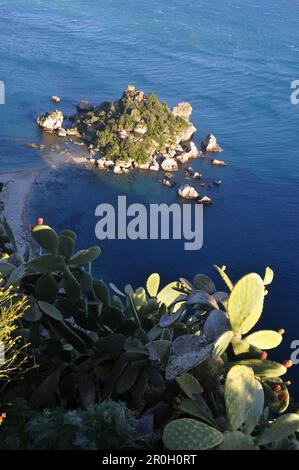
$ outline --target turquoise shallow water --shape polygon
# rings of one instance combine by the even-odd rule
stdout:
[[[214,132],[225,151],[220,155],[230,164],[224,169],[213,169],[203,160],[191,164],[211,179],[222,178],[222,187],[208,190],[214,201],[213,206],[206,209],[204,219],[204,248],[196,253],[183,251],[182,242],[122,242],[106,241],[102,243],[103,253],[95,267],[98,274],[121,286],[129,280],[136,286],[142,283],[150,272],[159,271],[165,283],[180,276],[191,277],[197,272],[213,273],[212,264],[226,264],[234,280],[253,269],[261,273],[268,264],[275,270],[276,277],[266,302],[264,321],[268,327],[288,329],[283,352],[288,357],[290,341],[299,337],[298,318],[299,271],[298,262],[298,186],[299,178],[298,145],[299,106],[293,106],[290,101],[290,82],[298,78],[299,36],[298,29],[299,5],[290,0],[274,0],[270,2],[231,0],[175,0],[171,2],[152,0],[90,1],[0,0],[0,79],[6,83],[6,106],[0,106],[0,170],[39,168],[45,165],[43,154],[24,147],[24,142],[44,140],[35,126],[35,115],[52,108],[48,97],[55,93],[63,98],[63,111],[70,112],[81,97],[96,102],[117,98],[129,82],[146,91],[155,91],[161,99],[172,105],[187,99],[193,106],[192,120],[198,129],[196,140],[208,132]],[[42,214],[46,221],[57,228],[73,227],[77,230],[81,245],[96,244],[94,208],[102,201],[115,203],[118,194],[127,194],[130,202],[176,202],[175,193],[158,185],[156,176],[144,174],[114,177],[75,167],[58,167],[35,188],[31,199],[28,221]]]

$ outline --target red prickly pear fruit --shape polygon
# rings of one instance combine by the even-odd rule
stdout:
[[[285,360],[283,363],[283,365],[287,368],[288,368],[292,367],[293,363],[292,360],[288,359],[289,360]]]
[[[272,389],[274,392],[278,392],[281,391],[281,386],[279,384],[275,384],[272,388]]]
[[[42,219],[41,217],[37,219],[37,225],[43,225],[44,224],[43,217]]]
[[[279,393],[278,398],[280,401],[284,401],[285,399],[285,394],[281,393],[283,394],[280,394]]]
[[[261,358],[259,358],[263,361],[265,361],[266,360],[268,355],[266,351],[263,351],[261,355]]]
[[[32,232],[33,230],[33,226],[31,223],[28,227],[29,232]]]
[[[283,329],[279,329],[278,332],[281,336],[282,335],[285,333],[285,330]]]

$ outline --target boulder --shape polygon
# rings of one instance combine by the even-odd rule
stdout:
[[[176,156],[176,160],[182,164],[183,164],[187,163],[190,159],[190,157],[188,153],[186,152],[184,152]]]
[[[56,103],[60,103],[61,102],[61,98],[60,98],[57,96],[53,95],[51,98],[52,101]]]
[[[187,146],[185,151],[176,156],[176,159],[182,164],[186,163],[191,159],[193,159],[199,156],[200,155],[200,151],[199,150],[196,146],[193,141],[190,141]]]
[[[221,160],[213,159],[212,162],[213,165],[218,166],[226,166],[226,165],[225,161]]]
[[[50,113],[46,113],[43,115],[38,117],[37,120],[37,124],[45,131],[50,133],[54,133],[54,132],[62,127],[63,119],[64,121],[64,116],[62,112],[58,110],[56,110]]]
[[[57,135],[60,137],[65,137],[67,136],[67,132],[66,129],[62,128],[60,128],[59,130],[58,128]]]
[[[165,171],[176,171],[178,170],[178,166],[176,160],[172,158],[168,157],[167,156],[161,164],[161,168]]]
[[[114,162],[112,160],[108,160],[104,159],[104,166],[107,168],[113,168],[114,166]]]
[[[105,163],[105,159],[101,158],[97,160],[96,161],[95,163],[97,167],[101,170],[105,170],[106,168]]]
[[[121,160],[117,160],[115,163],[116,166],[120,166],[122,168],[127,169],[131,168],[132,165],[130,161]]]
[[[142,170],[147,170],[149,169],[149,165],[151,165],[147,162],[148,163],[135,163],[134,167]]]
[[[159,171],[160,169],[159,163],[154,159],[152,159],[149,165],[149,170],[152,171]]]
[[[205,204],[203,205],[208,205],[212,203],[212,199],[207,196],[203,196],[202,198],[198,200],[198,203]]]
[[[192,179],[198,179],[202,178],[202,174],[198,172],[194,172],[193,176],[192,174]]]
[[[191,158],[195,158],[198,157],[201,153],[199,149],[197,147],[193,141],[190,141],[188,145],[188,154],[190,154]]]
[[[203,150],[207,152],[219,152],[222,150],[218,143],[216,138],[213,134],[209,134],[202,140],[201,145]]]
[[[220,186],[222,182],[221,180],[214,180],[213,183],[215,186]]]
[[[195,200],[200,198],[200,196],[196,189],[193,187],[189,185],[182,185],[178,190],[178,195],[182,198],[191,200]]]
[[[179,103],[176,107],[173,108],[172,113],[176,116],[178,116],[186,120],[189,120],[189,118],[192,112],[192,107],[189,103],[185,102],[181,102],[183,103]]]
[[[123,174],[128,173],[129,170],[126,168],[124,168],[118,165],[115,165],[113,169],[113,172],[116,174]]]
[[[81,135],[76,127],[71,128],[67,129],[67,131],[66,131],[68,136],[75,137],[81,137]]]
[[[165,178],[161,180],[161,184],[170,188],[174,187],[176,184],[175,182],[171,181],[168,179]]]
[[[78,104],[77,107],[77,111],[80,113],[88,112],[93,110],[93,107],[90,102],[89,102],[85,100],[81,100]]]

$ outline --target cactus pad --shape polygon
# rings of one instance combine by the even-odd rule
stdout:
[[[184,392],[189,399],[194,399],[194,395],[196,394],[200,394],[204,391],[203,390],[200,384],[196,378],[192,375],[186,373],[176,377],[176,381],[180,387]]]
[[[242,366],[233,366],[228,373],[225,384],[225,402],[229,424],[232,431],[239,430],[246,420],[248,413],[254,402],[255,398],[255,390],[256,390],[254,374],[252,370],[248,367]]]
[[[256,332],[255,332],[247,336],[245,339],[250,345],[254,346],[263,350],[275,348],[276,347],[281,343],[282,339],[282,335],[279,333],[275,331],[269,330],[261,330]]]
[[[245,334],[256,324],[260,317],[263,309],[264,295],[264,285],[263,281],[259,275],[255,273],[251,273],[240,279],[234,287],[230,295],[228,302],[228,315],[233,330],[235,334]]]
[[[183,418],[173,421],[166,426],[163,436],[163,441],[167,449],[172,450],[206,450],[217,446],[222,443],[223,439],[222,433],[208,425],[192,419]]]
[[[147,280],[146,284],[146,288],[148,293],[151,297],[155,297],[157,296],[160,284],[160,275],[157,273],[152,273]]]

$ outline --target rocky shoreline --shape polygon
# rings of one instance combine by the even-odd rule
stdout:
[[[77,113],[71,116],[65,116],[62,111],[56,110],[38,117],[37,124],[45,132],[55,134],[60,138],[73,139],[74,143],[80,139],[88,148],[87,161],[102,171],[110,171],[118,175],[126,174],[130,171],[136,169],[155,172],[162,171],[173,174],[189,161],[208,154],[222,151],[215,136],[211,134],[207,135],[201,142],[201,151],[196,145],[193,139],[196,128],[190,120],[192,106],[185,102],[180,103],[171,110],[166,104],[161,103],[154,94],[145,95],[143,91],[138,91],[133,85],[129,85],[123,94],[120,100],[111,103],[105,102],[96,107],[86,101],[81,101],[77,106]],[[184,185],[177,189],[178,195],[185,199],[191,199],[203,203],[211,203],[211,199],[206,196],[200,196],[196,189],[188,185]],[[175,187],[176,183],[166,176],[160,181],[164,186]],[[200,179],[202,175],[191,168],[189,175],[194,179]],[[225,161],[213,159],[211,163],[217,166],[225,166]],[[57,97],[52,97],[52,101],[56,103],[62,101]]]

